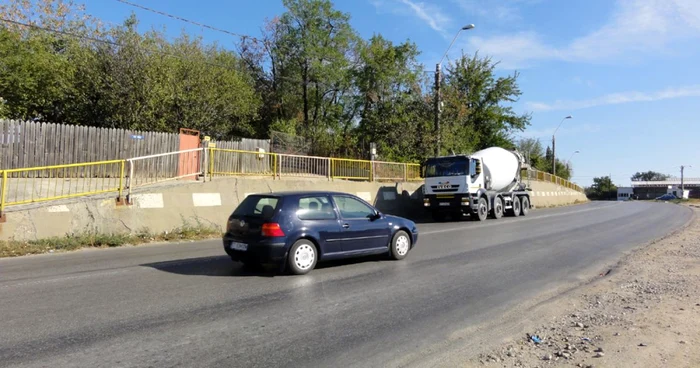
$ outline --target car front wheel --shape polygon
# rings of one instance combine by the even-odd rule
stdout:
[[[406,231],[400,230],[395,233],[392,239],[390,250],[390,254],[392,259],[396,260],[400,260],[404,259],[407,255],[411,247],[411,241],[410,237]]]
[[[317,251],[315,246],[310,240],[302,239],[294,243],[289,252],[288,261],[288,265],[292,274],[301,275],[308,273],[315,267],[318,257]]]

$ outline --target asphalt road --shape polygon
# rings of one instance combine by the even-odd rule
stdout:
[[[230,262],[217,241],[97,250],[0,260],[0,366],[27,367],[173,367],[257,367],[306,366],[379,367],[421,365],[427,356],[439,356],[446,348],[467,344],[480,336],[469,332],[471,327],[486,323],[496,326],[504,313],[549,291],[578,284],[582,277],[618,260],[623,253],[685,224],[693,214],[686,208],[672,204],[607,202],[531,212],[528,217],[474,222],[420,224],[420,242],[404,261],[397,262],[374,258],[323,265],[307,276],[277,276],[267,272],[251,273]]]

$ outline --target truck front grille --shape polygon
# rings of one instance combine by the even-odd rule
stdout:
[[[457,192],[459,188],[459,185],[432,185],[431,188],[433,192],[438,193],[453,192]]]

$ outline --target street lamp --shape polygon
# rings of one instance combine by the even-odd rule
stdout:
[[[687,168],[692,168],[692,165],[684,166],[686,165],[682,165],[680,166],[681,172],[681,198],[683,198],[684,194],[684,169]]]
[[[475,24],[469,24],[464,26],[458,31],[442,57],[436,65],[435,78],[435,108],[434,115],[436,136],[437,134],[436,156],[440,155],[441,138],[440,121],[440,111],[441,97],[440,92],[441,70],[441,65],[447,54],[461,32],[475,28]]]
[[[571,160],[575,154],[579,154],[580,152],[581,151],[577,150],[573,152],[570,157],[567,161],[567,166],[569,169],[570,171],[570,164]]]
[[[556,175],[556,163],[555,144],[555,135],[558,130],[561,126],[563,124],[564,120],[571,119],[574,117],[570,115],[563,118],[558,126],[555,130],[552,136],[552,163],[553,169],[551,174]]]

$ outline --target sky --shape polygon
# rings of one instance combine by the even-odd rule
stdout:
[[[700,0],[334,0],[336,8],[351,15],[351,25],[366,39],[376,33],[398,43],[408,39],[416,43],[421,52],[420,61],[432,70],[461,26],[474,23],[475,28],[460,33],[448,56],[448,61],[464,53],[478,52],[499,62],[498,74],[520,73],[519,82],[523,94],[514,107],[517,113],[532,113],[531,126],[515,137],[539,138],[545,147],[551,144],[552,134],[565,116],[571,115],[556,133],[557,158],[571,161],[574,171],[573,181],[585,186],[591,185],[593,177],[611,175],[617,185],[628,185],[630,176],[636,172],[652,170],[676,176],[680,175],[680,165],[694,166],[686,169],[685,177],[700,177],[700,16]],[[134,3],[240,34],[259,36],[265,20],[285,12],[282,0],[169,0],[128,0]],[[116,0],[93,0],[87,3],[87,12],[110,23],[120,23],[132,13],[137,14],[142,30],[164,27],[173,38],[183,31],[232,49],[239,40],[230,35],[196,26],[127,5]]]

